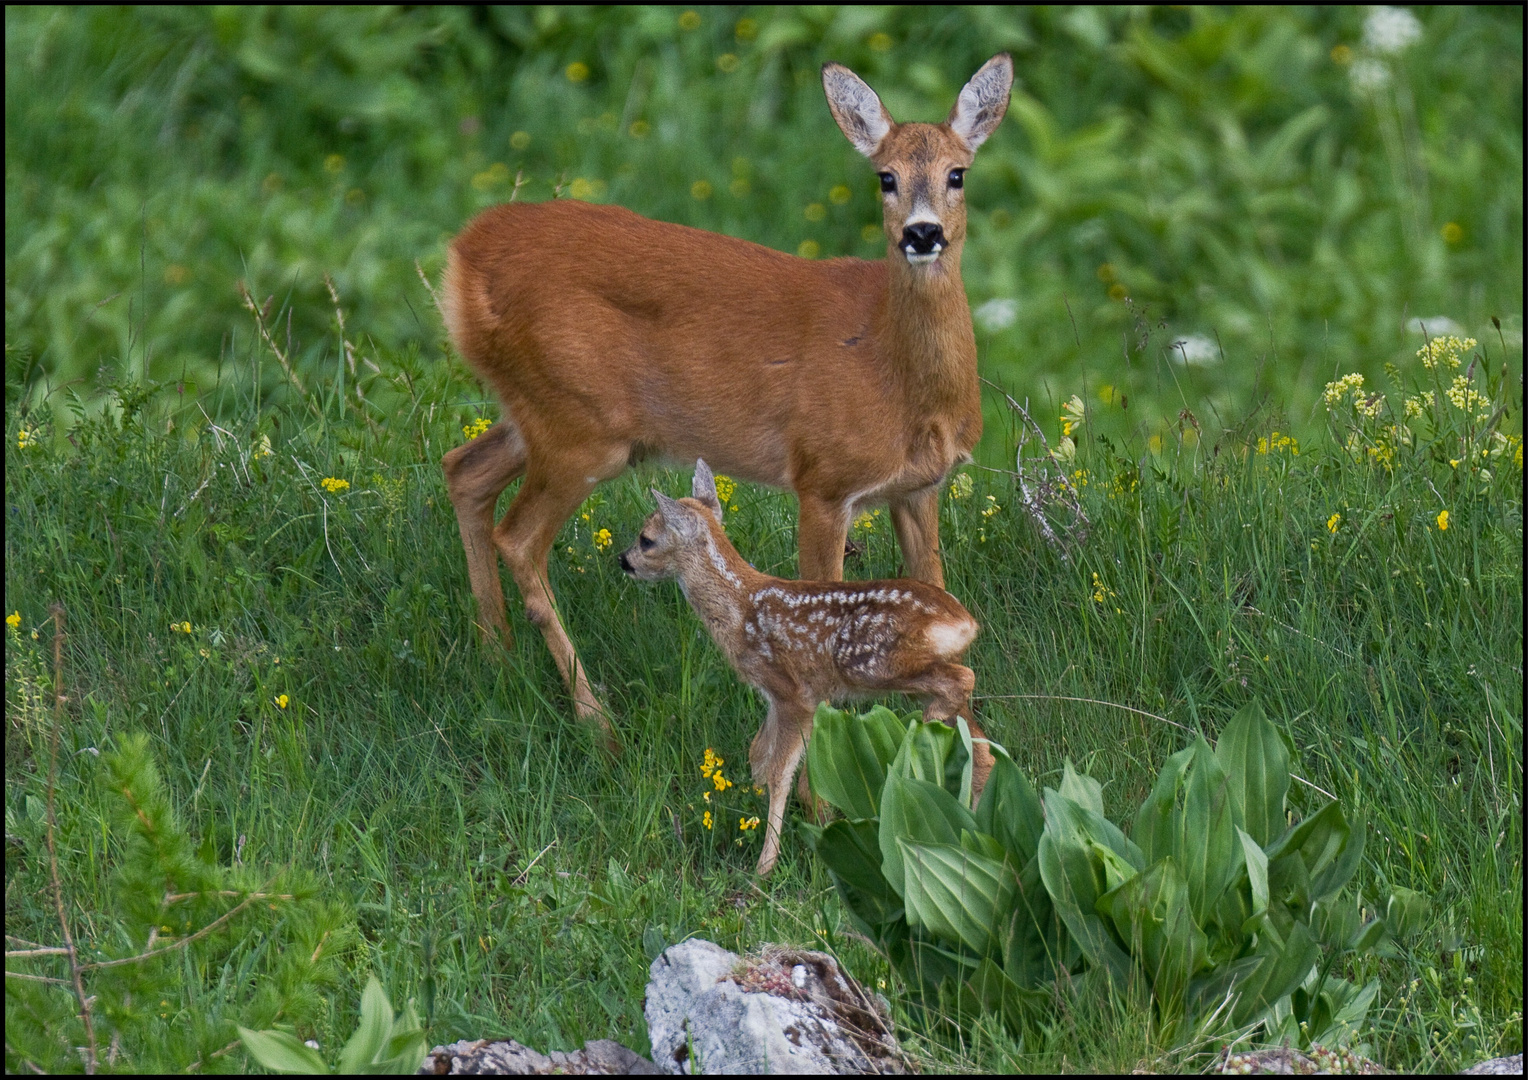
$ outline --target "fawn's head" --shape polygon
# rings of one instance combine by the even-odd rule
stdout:
[[[896,123],[873,90],[846,67],[830,62],[821,71],[829,107],[842,132],[859,151],[873,161],[880,175],[885,233],[897,251],[913,266],[934,264],[947,248],[961,244],[967,227],[962,176],[974,158],[975,151],[997,127],[1006,113],[1013,77],[1012,58],[1005,52],[990,59],[965,85],[944,124]]]
[[[645,521],[635,543],[619,557],[619,563],[625,572],[641,580],[662,580],[681,575],[686,559],[712,559],[717,553],[710,523],[706,519],[709,514],[719,530],[722,522],[722,509],[716,493],[713,473],[703,460],[697,460],[691,498],[676,500],[652,489],[660,508]]]

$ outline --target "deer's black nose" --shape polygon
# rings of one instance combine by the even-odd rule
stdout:
[[[901,245],[904,251],[910,254],[931,254],[945,243],[942,227],[938,222],[919,222],[905,226]]]
[[[627,555],[624,551],[619,557],[619,564],[622,570],[629,574],[633,574],[634,571],[627,558]]]

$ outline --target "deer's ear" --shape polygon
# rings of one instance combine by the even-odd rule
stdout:
[[[1011,56],[1007,53],[1001,53],[989,60],[962,89],[946,123],[973,152],[986,140],[1002,121],[1008,107],[1014,72]]]
[[[830,110],[840,129],[859,152],[868,157],[872,157],[895,122],[874,91],[849,69],[837,63],[829,62],[822,67],[823,86]]]
[[[692,497],[707,507],[715,517],[718,523],[722,523],[722,509],[716,491],[714,477],[712,471],[702,458],[697,460],[692,486]]]
[[[692,509],[654,489],[653,493],[656,497],[666,530],[687,541],[696,538],[704,526]]]

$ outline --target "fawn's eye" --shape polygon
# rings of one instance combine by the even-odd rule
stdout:
[[[882,193],[895,193],[897,187],[895,175],[889,171],[883,171],[878,174]]]
[[[638,543],[640,549],[644,551],[650,550],[654,545],[654,541],[646,535],[640,535]]]
[[[948,181],[948,186],[952,189],[961,189],[963,186],[963,176],[966,169],[960,168],[950,170]]]

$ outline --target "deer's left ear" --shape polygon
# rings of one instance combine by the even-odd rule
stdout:
[[[703,459],[697,459],[692,486],[692,497],[707,507],[715,517],[718,523],[722,523],[722,509],[716,491],[714,477],[712,471]]]
[[[653,493],[657,499],[665,528],[683,540],[687,541],[699,536],[704,525],[695,512],[678,501],[654,489]]]
[[[986,140],[1002,121],[1009,103],[1014,71],[1011,57],[1007,52],[996,55],[981,67],[961,91],[947,121],[950,127],[973,152]]]

